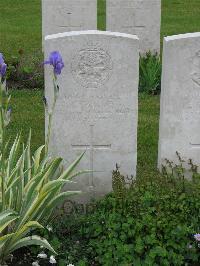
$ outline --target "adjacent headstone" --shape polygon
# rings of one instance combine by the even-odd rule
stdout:
[[[107,24],[107,30],[121,32],[125,33],[134,34],[138,36],[140,40],[140,53],[144,54],[149,51],[153,53],[160,53],[160,36],[161,14],[161,0],[107,0],[107,18],[106,16]]]
[[[72,32],[47,36],[45,42],[45,52],[46,58],[52,50],[58,50],[62,54],[65,65],[62,75],[59,76],[60,90],[59,97],[54,116],[50,146],[51,154],[64,157],[66,167],[79,155],[86,150],[86,153],[79,166],[79,169],[88,169],[94,172],[77,178],[77,184],[73,186],[73,189],[80,189],[85,192],[82,196],[82,200],[87,201],[89,198],[102,196],[111,191],[112,187],[112,172],[118,163],[122,175],[136,175],[137,147],[138,96],[139,56],[139,41],[137,37],[132,35],[116,33],[96,31],[84,31],[82,32]],[[50,67],[46,69],[45,78],[46,95],[48,102],[52,102],[52,92],[51,71]]]
[[[97,0],[42,0],[42,20],[43,40],[46,35],[54,34],[69,31],[92,30],[97,30]]]
[[[160,169],[162,164],[166,164],[165,159],[178,163],[178,158],[175,152],[179,152],[182,158],[187,161],[191,158],[195,164],[200,164],[200,33],[193,33],[191,34],[187,34],[167,37],[164,39],[163,58],[162,88],[161,93],[160,129],[158,164]]]

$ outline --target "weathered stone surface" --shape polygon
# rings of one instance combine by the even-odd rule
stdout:
[[[161,0],[107,0],[107,30],[121,32],[125,33],[134,34],[138,36],[140,40],[140,52],[145,53],[149,51],[156,52],[160,53],[160,36],[161,14]]]
[[[192,159],[195,164],[200,164],[200,33],[193,33],[191,34],[187,34],[167,37],[164,39],[163,58],[162,88],[161,93],[160,133],[159,144],[158,167],[165,163],[165,159],[168,159],[173,162],[177,163],[178,159],[176,155],[177,150],[185,160]]]
[[[42,0],[42,20],[43,40],[46,35],[54,34],[69,31],[92,30],[97,30],[97,0]]]
[[[81,198],[87,200],[92,197],[96,197],[101,196],[111,191],[112,179],[112,170],[114,170],[117,163],[120,167],[121,173],[125,175],[135,175],[136,171],[137,149],[138,94],[139,42],[137,37],[132,35],[97,31],[84,31],[82,32],[73,32],[47,36],[45,43],[45,52],[46,58],[51,51],[56,50],[60,51],[64,59],[65,67],[62,74],[59,78],[60,88],[60,92],[54,117],[50,146],[50,150],[53,155],[59,155],[65,159],[65,165],[69,165],[76,157],[86,150],[86,154],[80,164],[79,169],[89,169],[95,172],[78,178],[78,183],[72,188],[80,189],[86,193]],[[45,78],[46,83],[45,85],[48,102],[52,102],[52,93],[51,70],[50,67],[46,69]]]

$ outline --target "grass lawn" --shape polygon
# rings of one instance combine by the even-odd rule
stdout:
[[[7,58],[16,54],[19,49],[23,49],[27,53],[31,53],[39,49],[41,52],[41,0],[0,0],[0,15],[1,19],[0,28],[0,51],[4,53]],[[200,0],[162,0],[162,16],[161,39],[162,41],[163,36],[181,33],[200,31]],[[105,28],[105,0],[98,0],[98,28],[104,30]]]
[[[11,101],[12,111],[12,119],[7,129],[7,134],[13,141],[20,129],[25,141],[29,133],[30,127],[32,131],[32,150],[36,150],[37,147],[44,144],[44,111],[42,99],[43,93],[41,90],[13,90],[11,93],[12,97]]]
[[[0,31],[0,51],[4,53],[7,59],[16,54],[21,47],[27,54],[37,50],[41,50],[41,0],[0,0],[0,12],[1,16]],[[14,137],[21,128],[25,137],[27,135],[30,127],[32,128],[33,142],[33,149],[44,142],[44,114],[42,100],[43,91],[23,91],[12,91],[12,97],[13,117],[12,122],[8,129],[8,136]],[[144,96],[140,96],[139,105],[138,151],[138,172],[143,172],[153,173],[156,166],[157,155],[158,133],[159,103],[159,97]],[[162,28],[161,41],[163,36],[180,33],[200,31],[200,0],[162,0]],[[98,25],[99,29],[105,29],[105,0],[99,0],[98,7]]]
[[[19,49],[23,49],[27,53],[31,53],[37,50],[41,50],[41,7],[40,0],[0,0],[0,15],[1,19],[0,28],[0,51],[4,53],[7,59],[15,55]]]

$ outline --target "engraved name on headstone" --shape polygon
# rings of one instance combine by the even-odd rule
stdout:
[[[64,157],[66,166],[85,150],[85,155],[80,164],[78,169],[88,169],[94,172],[77,178],[77,184],[73,185],[73,189],[81,189],[84,193],[81,200],[86,201],[93,197],[103,196],[112,189],[112,171],[115,169],[116,163],[120,166],[121,173],[125,175],[135,175],[136,171],[137,153],[138,89],[139,41],[136,36],[125,34],[96,31],[63,33],[49,36],[46,37],[45,46],[45,52],[46,58],[52,50],[59,50],[63,57],[65,67],[61,76],[59,76],[60,90],[59,96],[54,117],[50,145],[51,154]],[[45,72],[45,84],[46,96],[50,105],[52,100],[51,70],[48,67]]]
[[[160,53],[160,36],[161,14],[161,0],[107,0],[107,14],[106,18],[107,24],[107,30],[121,32],[125,33],[134,34],[138,36],[140,40],[140,52],[144,54],[149,51],[156,52]]]
[[[164,39],[163,58],[163,68],[162,79],[161,100],[160,127],[159,146],[158,165],[161,169],[161,165],[165,163],[165,159],[178,163],[176,152],[179,152],[182,158],[187,161],[187,160],[192,159],[195,164],[200,164],[200,95],[200,33],[193,33],[167,37]]]

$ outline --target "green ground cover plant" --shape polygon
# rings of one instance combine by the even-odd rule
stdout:
[[[50,239],[50,243],[60,252],[56,258],[59,266],[63,266],[71,263],[77,266],[89,266],[93,265],[98,266],[102,265],[109,266],[115,265],[120,266],[127,266],[132,265],[136,266],[163,265],[188,265],[192,266],[199,265],[200,255],[198,241],[195,241],[194,234],[200,231],[200,175],[193,171],[193,177],[190,181],[184,178],[184,170],[181,166],[173,167],[170,172],[163,171],[163,175],[158,173],[153,176],[147,175],[133,181],[127,185],[126,180],[120,173],[118,169],[113,172],[113,187],[114,193],[107,196],[98,202],[92,203],[87,213],[83,215],[76,211],[67,216],[63,214],[53,221],[51,231],[46,230],[44,236]],[[34,260],[40,250],[35,248],[28,251],[31,255],[29,261]],[[39,259],[40,265],[47,265],[45,259]]]

